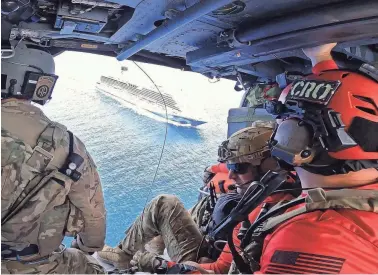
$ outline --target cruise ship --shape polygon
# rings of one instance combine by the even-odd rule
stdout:
[[[183,126],[196,127],[207,122],[182,116],[182,111],[177,105],[177,103],[172,96],[166,93],[161,93],[125,81],[121,81],[115,78],[107,76],[101,76],[100,82],[97,82],[96,89],[106,95],[130,104],[130,107],[135,106],[136,108],[145,110],[151,115],[156,117],[160,121],[168,119],[168,122],[179,126]]]

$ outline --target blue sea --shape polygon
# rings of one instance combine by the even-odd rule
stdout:
[[[167,140],[155,181],[153,181],[165,136],[166,124],[144,115],[122,103],[95,90],[95,86],[101,75],[120,77],[132,83],[150,88],[154,87],[149,79],[130,61],[118,62],[113,58],[80,53],[67,52],[56,57],[56,73],[59,77],[52,99],[43,109],[50,118],[64,124],[82,140],[97,164],[102,182],[107,212],[107,227],[106,244],[115,246],[124,237],[124,232],[141,212],[146,203],[156,195],[166,193],[178,195],[188,209],[197,201],[198,189],[202,184],[202,173],[206,166],[216,163],[218,145],[226,138],[228,109],[238,107],[242,94],[233,91],[234,83],[225,79],[213,84],[206,78],[198,74],[147,64],[140,64],[156,83],[160,89],[174,97],[185,115],[207,121],[207,123],[196,128],[183,127],[168,125]],[[120,66],[128,66],[128,71],[121,74]]]

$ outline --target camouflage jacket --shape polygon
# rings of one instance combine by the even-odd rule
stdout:
[[[65,236],[75,236],[81,250],[88,252],[100,251],[104,244],[106,215],[101,184],[95,165],[84,145],[77,137],[73,136],[73,152],[81,156],[85,160],[77,169],[83,176],[76,182],[64,174],[58,171],[66,162],[69,151],[69,135],[66,128],[62,125],[49,120],[40,109],[26,101],[12,99],[10,100],[2,100],[1,113],[1,130],[2,134],[1,143],[1,213],[2,221],[10,213],[23,197],[33,194],[29,200],[9,219],[3,222],[1,230],[2,250],[2,257],[9,258],[9,253],[16,251],[24,251],[31,247],[37,247],[37,253],[31,257],[49,255],[59,246]],[[31,188],[37,185],[43,188]],[[30,260],[30,254],[24,258]],[[3,245],[9,249],[4,250]]]

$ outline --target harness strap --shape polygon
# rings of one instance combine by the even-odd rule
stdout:
[[[45,264],[53,261],[61,257],[66,249],[66,246],[62,243],[58,248],[49,255],[30,260],[8,260],[6,259],[1,263],[5,265],[7,269],[19,270],[30,269],[28,268],[38,267],[42,264]],[[16,255],[21,257],[21,254]]]
[[[71,179],[76,182],[77,181],[81,178],[82,174],[78,171],[77,171],[84,161],[83,157],[82,157],[78,154],[74,153],[74,136],[72,132],[68,131],[67,131],[69,135],[69,153],[65,164],[59,171],[67,176]]]
[[[5,244],[2,243],[1,246],[2,253],[1,254],[2,259],[7,258],[16,258],[20,256],[27,256],[35,254],[37,254],[39,251],[38,245],[34,244],[31,244],[23,249],[18,251],[13,249],[11,245]]]
[[[316,210],[335,209],[352,209],[378,213],[378,190],[357,190],[351,189],[333,190],[325,192],[322,188],[317,188],[308,191],[308,195],[306,198],[305,205],[296,209],[268,219],[261,231],[268,231],[280,224],[298,215]]]
[[[281,223],[294,217],[298,215],[302,214],[306,212],[306,208],[305,206],[294,210],[280,215],[269,219],[268,220],[265,224],[260,231],[268,231]]]
[[[73,150],[74,142],[74,137],[72,132],[71,131],[67,131],[69,135],[69,155],[73,154],[74,148]]]
[[[227,191],[225,189],[225,185],[224,187],[225,183],[225,180],[219,180],[218,184],[219,188],[222,193],[227,193]]]

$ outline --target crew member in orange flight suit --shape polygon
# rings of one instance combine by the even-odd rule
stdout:
[[[333,60],[330,53],[335,44],[328,44],[303,51],[313,62],[313,75],[308,76],[304,82],[295,82],[284,90],[279,101],[284,103],[292,102],[284,106],[290,108],[293,102],[298,102],[296,115],[280,115],[283,119],[271,141],[272,147],[272,155],[285,162],[293,165],[301,181],[302,188],[346,188],[347,193],[363,190],[369,190],[369,197],[364,201],[358,197],[364,209],[350,208],[338,208],[318,210],[298,215],[278,225],[265,239],[261,258],[259,272],[272,274],[283,273],[361,273],[378,273],[378,102],[378,83],[373,74],[368,75],[372,68],[364,67],[359,73],[340,69]],[[309,115],[317,113],[313,118],[320,126],[322,122],[328,135],[314,128],[308,123]],[[302,205],[286,210],[287,214]],[[304,191],[303,196],[310,196],[310,191]]]
[[[201,258],[199,263],[191,262],[187,262],[188,265],[195,267],[204,273],[208,271],[213,272],[216,274],[227,274],[231,266],[233,258],[228,245],[226,245],[217,260],[213,262],[209,259]],[[265,199],[264,202],[251,212],[248,217],[249,221],[253,223],[259,215],[261,213],[262,207],[269,209],[279,202],[292,200],[297,195],[294,190],[291,192],[281,192],[270,196]],[[235,171],[229,171],[225,163],[221,163],[212,166],[206,169],[222,175],[228,171],[226,174],[228,179],[234,179],[237,174],[235,174]],[[241,227],[241,224],[238,224],[233,231],[233,241],[236,247],[240,247],[240,240],[238,237],[239,231]],[[294,179],[295,175],[294,173],[291,177],[288,177],[287,182],[282,188],[296,188],[297,184]]]

